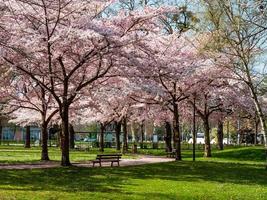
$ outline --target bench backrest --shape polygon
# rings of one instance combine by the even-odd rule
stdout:
[[[101,160],[100,159],[102,160],[103,158],[103,160],[108,159],[120,159],[122,156],[122,154],[98,154],[96,158],[97,159]]]

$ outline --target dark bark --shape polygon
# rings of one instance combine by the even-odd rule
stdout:
[[[105,126],[102,122],[100,125],[100,130],[99,145],[99,151],[104,152],[104,138]]]
[[[123,148],[122,152],[123,154],[128,152],[128,137],[127,124],[127,120],[125,117],[123,120]]]
[[[48,161],[49,161],[48,146],[48,138],[47,123],[45,122],[43,122],[41,126],[41,133],[42,137],[41,144],[42,149],[41,156],[41,160]]]
[[[196,100],[194,96],[193,107],[193,136],[192,134],[193,140],[193,161],[195,161],[196,157],[196,153],[195,155],[196,149],[196,134],[197,136],[196,129]]]
[[[69,112],[68,104],[67,106],[65,102],[62,107],[61,117],[62,121],[62,127],[60,140],[61,146],[62,155],[61,158],[61,165],[64,166],[71,166],[70,160],[69,157],[69,121],[68,110]]]
[[[74,149],[75,147],[75,133],[74,128],[72,124],[69,125],[69,130],[70,144],[70,149]]]
[[[207,115],[203,121],[204,130],[205,140],[205,148],[204,157],[211,157],[211,152],[210,137],[210,130],[208,117]]]
[[[174,149],[176,149],[176,143],[177,143],[175,131],[173,126],[172,132],[172,136],[173,144],[172,142],[173,148]],[[174,126],[174,121],[173,124]]]
[[[144,140],[145,128],[144,121],[142,121],[141,126],[141,137],[140,141],[141,139],[140,144],[140,148],[143,149],[144,147]]]
[[[165,124],[165,140],[166,148],[166,152],[171,152],[172,150],[172,134],[171,125],[170,123],[166,121]]]
[[[26,126],[25,137],[25,146],[23,147],[27,148],[30,148],[31,147],[30,140],[30,126]]]
[[[174,140],[176,151],[176,160],[182,160],[181,153],[181,143],[180,132],[179,115],[178,107],[177,103],[174,102],[173,104],[173,108],[174,112],[173,111],[174,117],[173,122],[174,138],[176,140]]]
[[[121,133],[121,121],[117,122],[115,122],[115,127],[116,141],[116,150],[120,151],[121,149],[120,135]]]
[[[223,142],[223,122],[222,120],[218,120],[217,135],[218,144],[218,148],[219,150],[223,150],[224,147]]]

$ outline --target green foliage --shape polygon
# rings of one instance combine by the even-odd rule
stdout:
[[[164,127],[155,127],[154,131],[156,131],[154,133],[159,136],[163,136],[164,134]]]

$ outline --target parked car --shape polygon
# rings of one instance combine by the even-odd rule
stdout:
[[[212,139],[210,143],[213,144],[217,144],[217,142],[215,138],[213,139]],[[223,144],[227,144],[227,138],[224,138],[223,140]],[[229,140],[229,144],[233,143],[231,142],[233,141]]]
[[[197,133],[196,142],[196,144],[205,144],[204,135],[204,133]],[[190,138],[188,142],[189,144],[193,144],[193,138]]]
[[[95,142],[96,140],[97,139],[93,138],[86,137],[86,139],[85,137],[83,141],[86,142]]]

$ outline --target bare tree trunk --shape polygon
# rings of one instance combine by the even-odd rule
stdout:
[[[122,152],[125,153],[129,152],[128,151],[128,137],[127,124],[127,120],[125,117],[123,120],[123,148]]]
[[[177,139],[176,141],[176,136],[174,128],[174,121],[173,123],[172,136],[172,142],[173,140],[172,147],[174,149],[176,149]]]
[[[256,109],[260,123],[261,125],[264,138],[265,154],[265,155],[266,162],[265,167],[267,171],[267,129],[266,120],[264,114],[262,110],[262,108],[259,102],[257,94],[254,89],[253,84],[251,79],[249,79],[251,84],[249,85],[250,87],[251,94],[253,98]],[[249,74],[248,77],[250,78]]]
[[[120,151],[121,149],[120,135],[121,133],[121,121],[117,122],[115,122],[115,127],[116,141],[116,150]]]
[[[75,147],[75,133],[74,128],[72,124],[69,125],[69,130],[70,144],[70,149],[74,149]]]
[[[137,141],[136,136],[136,123],[135,122],[131,122],[131,127],[130,125],[131,129],[132,143],[135,144],[136,144]]]
[[[223,122],[222,120],[218,120],[217,134],[218,144],[218,148],[219,150],[223,150],[224,146],[223,145]]]
[[[174,140],[176,151],[176,160],[182,160],[181,153],[181,145],[180,132],[179,115],[178,107],[177,103],[173,102],[173,107],[174,113],[172,114],[174,114],[173,118],[174,116],[173,123],[174,123],[173,126],[174,134],[175,142]]]
[[[100,123],[100,131],[99,146],[99,150],[100,152],[104,152],[104,139],[105,125],[102,123]]]
[[[166,152],[171,152],[172,150],[172,132],[171,125],[167,120],[165,123],[165,140],[166,148]]]
[[[61,165],[64,166],[71,166],[69,155],[69,124],[68,109],[69,111],[68,104],[67,106],[65,102],[62,107],[63,110],[61,114],[62,124],[61,140],[61,149],[62,153],[61,158]]]
[[[257,140],[258,126],[258,120],[257,113],[255,113],[255,130],[254,141],[254,145],[257,145]]]
[[[208,116],[205,116],[205,119],[203,121],[204,130],[205,140],[205,148],[204,157],[211,157],[211,152],[210,137],[210,130]]]
[[[196,153],[195,155],[196,149],[196,137],[197,133],[196,128],[196,99],[194,96],[193,105],[193,135],[192,133],[193,141],[193,161],[195,161],[196,157]]]
[[[140,148],[143,149],[144,147],[144,141],[145,127],[144,128],[145,124],[144,126],[144,121],[142,121],[141,126],[141,135]]]
[[[31,147],[30,140],[30,126],[26,126],[25,139],[25,146],[23,147],[27,148],[30,148]]]
[[[48,146],[48,138],[47,123],[45,122],[43,122],[41,126],[41,132],[42,136],[41,145],[42,149],[41,156],[41,160],[48,161],[49,161]]]

